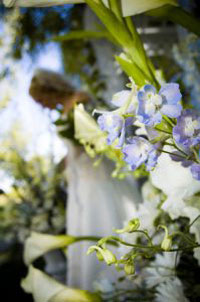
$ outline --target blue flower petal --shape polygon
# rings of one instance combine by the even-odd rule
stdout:
[[[163,85],[159,92],[160,95],[163,96],[167,103],[173,105],[177,104],[181,100],[182,96],[180,92],[179,85],[176,83],[168,83]]]
[[[161,111],[161,113],[171,118],[176,118],[180,116],[182,111],[182,107],[181,104],[175,104],[177,105],[171,104],[167,104],[163,105],[160,111]]]
[[[197,180],[200,180],[200,164],[192,164],[190,169],[192,174],[193,178]]]

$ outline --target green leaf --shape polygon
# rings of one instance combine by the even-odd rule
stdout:
[[[58,36],[53,38],[54,41],[56,41],[60,42],[74,40],[83,39],[87,40],[94,39],[100,39],[105,38],[110,39],[110,36],[108,32],[106,31],[99,31],[81,30],[77,30],[75,31],[71,31],[68,33],[64,35]]]
[[[126,54],[128,54],[131,59],[134,63],[134,69],[137,69],[137,73],[139,73],[138,68],[143,71],[143,77],[150,82],[154,84],[155,80],[151,71],[148,65],[148,61],[141,41],[139,36],[133,25],[134,24],[130,25],[130,20],[127,19],[127,24],[118,19],[114,13],[109,9],[99,0],[94,1],[92,0],[86,0],[86,2],[96,14],[116,41],[120,44]]]
[[[133,46],[132,38],[128,31],[127,30],[125,24],[118,20],[118,19],[115,14],[99,1],[90,0],[86,0],[86,2],[96,14],[102,22],[106,27],[107,29],[114,37],[121,46],[129,48]]]
[[[125,58],[120,57],[122,56],[115,56],[116,61],[119,63],[122,69],[128,76],[133,78],[135,82],[138,86],[143,86],[145,83],[145,76],[141,69],[135,64],[131,61],[130,61]]]

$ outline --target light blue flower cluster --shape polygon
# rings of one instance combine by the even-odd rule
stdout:
[[[181,151],[179,152],[176,153],[179,155],[179,160],[181,159],[181,161],[183,166],[190,166],[192,174],[195,179],[200,180],[200,164],[199,155],[200,133],[200,117],[194,110],[188,109],[182,112],[181,116],[177,119],[177,123],[175,127],[173,129],[173,137],[178,147],[179,147]],[[182,151],[183,152],[188,155],[185,159],[180,157],[181,152]],[[196,155],[194,159],[193,154]],[[195,164],[194,162],[195,159]]]
[[[128,139],[128,144],[127,144],[123,147],[122,151],[124,155],[124,159],[130,166],[132,170],[134,170],[138,168],[141,164],[145,163],[147,171],[153,170],[151,169],[155,167],[155,166],[157,162],[157,159],[160,153],[157,150],[156,145],[153,145],[147,140],[142,137],[135,137]]]
[[[200,84],[199,86],[200,78],[200,39],[195,35],[190,33],[183,36],[180,43],[173,48],[173,53],[176,63],[181,67],[182,71],[175,76],[180,78],[183,82],[188,92],[190,100],[192,104],[196,109],[200,110],[200,103],[199,99],[200,91]]]
[[[154,126],[162,121],[162,115],[165,115],[171,118],[176,118],[180,115],[182,108],[180,101],[182,96],[179,89],[179,85],[174,83],[172,83],[163,85],[159,92],[157,94],[155,87],[151,85],[145,85],[138,93],[138,98],[139,104],[137,113],[139,121],[143,123],[148,126]]]
[[[169,83],[163,85],[158,92],[154,86],[148,84],[137,90],[134,85],[133,91],[125,91],[117,94],[117,100],[116,104],[119,108],[112,112],[104,112],[98,119],[98,123],[102,131],[108,132],[107,143],[117,148],[121,148],[121,150],[124,155],[124,161],[127,163],[131,170],[135,170],[139,167],[144,164],[147,171],[151,171],[156,166],[158,158],[161,152],[165,152],[164,145],[171,145],[172,152],[168,152],[173,160],[180,161],[182,165],[186,167],[190,166],[191,172],[194,178],[200,180],[200,160],[199,156],[200,134],[200,116],[191,109],[183,110],[181,103],[182,96],[178,84],[174,83]],[[145,137],[135,135],[135,133],[129,131],[129,127],[134,125],[141,128]],[[164,136],[160,140],[160,132]]]

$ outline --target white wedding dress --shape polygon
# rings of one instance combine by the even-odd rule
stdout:
[[[111,173],[113,169],[112,163],[105,159],[98,167],[94,167],[92,161],[81,147],[74,147],[71,142],[67,144],[69,150],[67,164],[68,194],[67,217],[67,233],[76,236],[84,236],[88,235],[97,236],[107,236],[112,234],[112,228],[123,228],[123,223],[134,216],[135,204],[141,201],[136,184],[133,180],[126,180],[120,181],[111,177]],[[95,243],[89,242],[79,242],[69,247],[67,261],[67,284],[70,286],[90,290],[93,288],[93,283],[98,277],[101,272],[108,269],[110,271],[104,263],[98,261],[95,255],[86,256],[87,248]]]
[[[73,146],[71,142],[68,142],[68,152],[67,168],[68,190],[67,221],[67,233],[76,236],[94,235],[92,236],[107,236],[112,234],[112,229],[123,227],[124,222],[134,217],[135,205],[141,200],[136,183],[133,179],[128,179],[120,181],[111,177],[111,173],[115,167],[108,160],[104,160],[98,167],[94,168],[93,162],[84,151],[82,148]],[[67,271],[67,285],[89,290],[93,289],[94,280],[100,279],[101,275],[107,276],[114,281],[118,277],[115,268],[107,267],[105,263],[99,262],[94,254],[86,256],[87,249],[95,242],[81,242],[70,246],[68,250]],[[104,92],[103,96],[105,100],[110,101],[113,94],[124,88],[124,77],[118,74],[113,55],[116,50],[111,44],[104,40],[91,40],[96,55],[98,67],[102,77],[106,79],[107,88]],[[84,14],[84,19],[85,29],[90,30],[96,30],[99,21],[88,7]]]

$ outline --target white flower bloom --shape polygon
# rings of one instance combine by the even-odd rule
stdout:
[[[157,216],[159,215],[160,211],[157,207],[160,201],[160,195],[156,188],[149,182],[147,181],[143,186],[142,188],[142,192],[143,202],[139,204],[138,208],[136,210],[135,208],[135,213],[133,213],[133,218],[138,218],[140,223],[140,229],[144,230],[148,230],[149,235],[152,235],[155,231],[154,222]],[[133,244],[137,241],[137,237],[142,235],[138,233],[124,233],[120,235],[122,239]],[[124,247],[120,247],[120,254],[122,255],[130,250],[130,248]],[[157,236],[155,239],[160,242],[160,235],[159,238]],[[124,226],[127,226],[128,222],[126,222],[128,221],[124,222]],[[157,241],[153,243],[157,244]]]
[[[119,92],[114,94],[112,98],[112,102],[111,103],[117,107],[121,107],[126,106],[126,104],[131,98],[131,101],[129,107],[128,107],[126,112],[129,113],[135,113],[138,105],[137,93],[137,89],[136,87],[131,90],[123,90]]]
[[[121,91],[120,91],[114,94],[112,98],[112,104],[116,106],[116,107],[120,107],[124,105],[129,97],[130,97],[131,93],[131,90],[123,90]]]
[[[162,209],[169,213],[170,216],[173,220],[181,216],[190,218],[190,222],[195,220],[200,213],[199,198],[194,203],[194,194],[200,191],[200,182],[194,179],[191,174],[190,169],[182,167],[180,163],[173,161],[167,154],[163,154],[158,158],[158,163],[155,169],[151,173],[151,178],[153,185],[162,190],[167,196],[167,198],[162,207]],[[200,243],[200,220],[197,220],[192,226],[190,230],[196,237],[197,242]],[[200,248],[196,248],[194,251],[194,255],[200,265]]]
[[[174,6],[178,5],[178,1],[176,0],[122,0],[121,3],[123,16],[127,16],[139,14],[149,10],[157,8],[167,4],[176,5]],[[51,6],[76,3],[81,3],[86,2],[83,0],[3,0],[4,5],[9,7],[13,6],[40,7]],[[104,4],[108,6],[108,0],[103,0]]]
[[[149,202],[154,203],[155,206],[157,206],[161,200],[161,197],[156,187],[154,187],[150,181],[147,181],[143,184],[142,189],[142,195],[144,202]]]
[[[152,182],[147,182],[143,185],[142,190],[142,195],[144,202],[140,204],[139,205],[138,210],[135,216],[135,218],[139,218],[140,222],[141,229],[147,229],[150,234],[151,234],[155,231],[154,222],[156,218],[159,214],[159,209],[158,211],[157,207],[160,201],[160,195],[156,188],[150,183]]]
[[[24,260],[27,265],[28,265],[34,261],[34,260],[43,255],[49,251],[60,248],[65,247],[75,241],[75,238],[71,236],[63,235],[58,235],[56,236],[32,232],[30,237],[25,241],[24,256]]]
[[[146,280],[148,288],[150,288],[167,281],[171,278],[174,278],[174,270],[176,258],[176,254],[175,252],[171,253],[166,253],[166,252],[161,255],[157,253],[155,260],[151,263],[150,267],[149,267],[144,270],[144,274],[146,275]],[[180,261],[178,257],[177,262]]]
[[[200,182],[194,179],[193,178],[189,168],[182,167],[180,163],[172,160],[169,155],[165,154],[161,154],[158,160],[157,166],[155,168],[151,173],[151,180],[153,185],[163,191],[167,196],[167,198],[162,207],[166,211],[168,212],[172,219],[178,218],[180,216],[184,216],[188,217],[187,212],[188,214],[188,207],[184,200],[192,196],[196,193],[200,191]]]
[[[29,272],[26,278],[22,280],[21,286],[26,292],[32,294],[35,302],[58,302],[62,301],[69,302],[90,302],[95,301],[99,302],[99,298],[94,294],[92,294],[87,291],[76,289],[70,288],[65,286],[32,266],[29,267]]]
[[[183,288],[181,282],[178,278],[174,278],[174,279],[169,280],[166,282],[159,285],[156,289],[157,290],[155,302],[188,302],[190,301],[185,297],[183,290]]]

